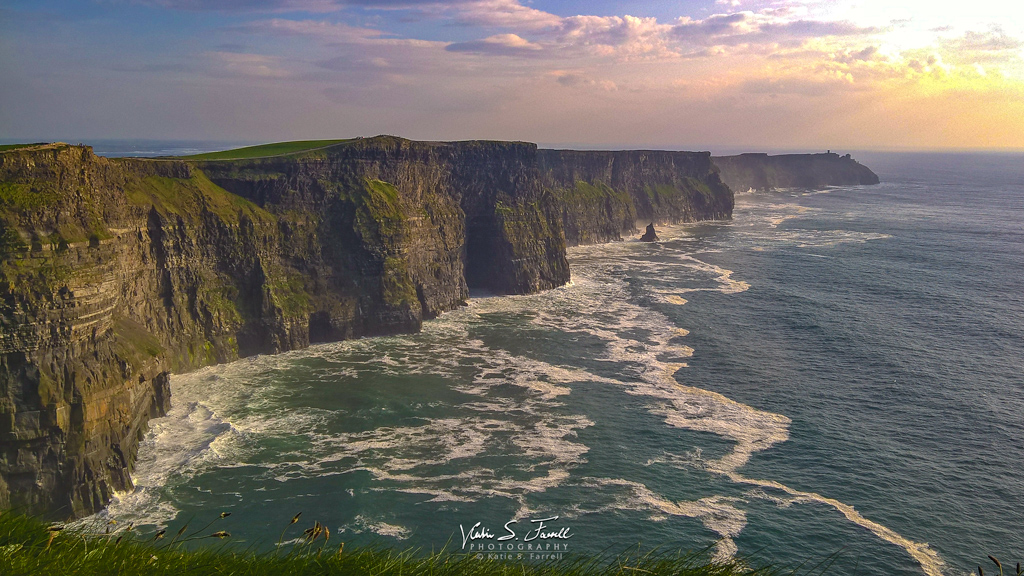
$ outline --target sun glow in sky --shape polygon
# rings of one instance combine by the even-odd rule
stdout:
[[[54,139],[131,138],[271,141],[390,133],[418,139],[494,138],[601,147],[731,148],[1024,149],[1024,3],[987,0],[960,2],[925,0],[649,0],[640,2],[525,0],[7,0],[0,11],[0,138]]]

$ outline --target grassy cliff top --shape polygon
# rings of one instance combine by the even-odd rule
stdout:
[[[51,143],[47,142],[39,142],[37,143],[32,143],[12,144],[0,145],[0,153],[26,149],[54,149],[63,147],[67,147],[70,145],[60,142]]]
[[[282,156],[307,152],[354,141],[358,139],[336,139],[334,140],[309,140],[272,143],[229,150],[181,157],[190,160],[220,160],[249,159]]]
[[[295,141],[272,143],[229,150],[186,156],[149,159],[155,161],[178,160],[193,162],[204,168],[212,164],[252,161],[259,162],[270,159],[299,159],[324,158],[343,150],[358,153],[362,151],[384,152],[386,153],[401,152],[428,153],[445,149],[449,149],[457,153],[492,152],[503,150],[522,150],[526,148],[537,149],[535,144],[522,142],[489,140],[443,141],[419,141],[388,135],[378,135],[370,137],[360,137],[348,139]]]

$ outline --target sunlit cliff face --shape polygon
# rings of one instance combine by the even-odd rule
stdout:
[[[17,81],[0,88],[5,103],[0,118],[12,136],[59,130],[96,136],[273,139],[390,132],[418,138],[507,138],[556,143],[708,147],[1024,148],[1024,5],[998,1],[961,2],[914,0],[738,0],[572,4],[540,0],[142,0],[94,3],[85,8],[65,2],[17,0],[0,14],[0,74]],[[589,6],[596,14],[576,14]]]

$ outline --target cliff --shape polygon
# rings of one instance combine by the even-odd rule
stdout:
[[[128,490],[137,441],[149,417],[162,414],[168,404],[167,374],[259,353],[272,353],[330,340],[417,330],[423,320],[464,302],[472,283],[500,292],[523,293],[560,285],[569,280],[560,223],[534,174],[532,145],[505,143],[430,144],[379,137],[281,158],[215,162],[112,160],[96,157],[87,147],[48,145],[0,153],[0,322],[0,507],[71,516],[93,512],[105,505],[114,490]]]
[[[0,151],[0,507],[64,517],[94,513],[108,502],[112,492],[131,489],[130,471],[148,419],[165,413],[170,401],[168,374],[260,353],[274,353],[324,341],[418,330],[422,321],[464,303],[472,286],[516,295],[563,285],[569,278],[563,222],[573,243],[618,239],[623,231],[631,232],[638,218],[660,222],[728,217],[732,208],[732,193],[722,185],[706,153],[538,151],[533,144],[508,142],[413,142],[389,136],[328,143],[321,147],[274,156],[231,159],[105,159],[83,146],[37,145]]]
[[[771,156],[763,153],[753,153],[712,158],[720,171],[722,181],[735,191],[764,190],[779,188],[814,188],[839,185],[871,185],[879,183],[879,179],[870,169],[854,160],[848,154],[844,156],[829,152],[822,154],[791,154]]]
[[[657,224],[731,218],[733,206],[733,194],[722,182],[708,152],[539,150],[537,157],[542,184],[558,199],[567,246],[620,240],[622,236],[635,234],[637,222]]]

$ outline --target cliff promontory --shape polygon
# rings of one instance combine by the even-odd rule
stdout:
[[[418,330],[423,320],[462,304],[473,286],[511,295],[556,287],[569,281],[565,244],[606,241],[634,231],[637,218],[658,222],[730,217],[733,199],[705,153],[538,151],[534,144],[507,142],[413,142],[391,136],[343,141],[277,155],[217,155],[188,159],[106,159],[84,146],[38,145],[0,150],[0,507],[67,517],[97,512],[116,491],[131,489],[130,471],[148,419],[165,413],[170,401],[169,374],[259,353],[274,353],[324,341]]]
[[[722,181],[736,192],[744,192],[751,189],[764,190],[779,188],[815,188],[840,185],[870,185],[879,183],[878,176],[868,168],[851,158],[849,154],[841,156],[835,153],[829,152],[818,154],[789,154],[769,156],[763,153],[751,153],[734,156],[717,156],[712,159],[719,169]]]

